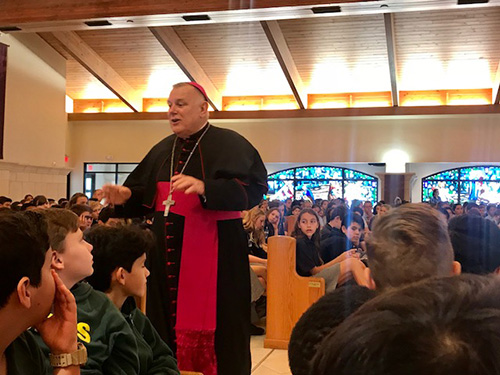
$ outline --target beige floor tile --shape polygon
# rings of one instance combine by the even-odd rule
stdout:
[[[254,371],[253,370],[252,375],[286,375],[291,374],[290,372],[286,373],[276,372],[276,371],[265,366],[262,365]]]
[[[252,367],[252,372],[261,364],[262,360],[266,358],[272,351],[272,349],[263,348],[263,344],[265,336],[252,336],[251,341],[251,345]]]
[[[275,371],[269,374],[282,374],[286,375],[291,374],[288,363],[288,354],[286,350],[274,350],[257,369],[255,374],[261,374],[258,372],[262,368],[265,370]]]

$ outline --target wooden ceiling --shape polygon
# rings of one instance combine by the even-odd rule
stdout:
[[[367,11],[363,14],[334,14],[285,19],[275,17],[276,21],[259,22],[251,17],[245,22],[200,23],[178,26],[143,27],[137,22],[122,28],[101,27],[95,30],[81,30],[81,26],[71,28],[66,23],[62,32],[60,24],[31,27],[45,40],[67,59],[67,95],[73,99],[103,99],[119,97],[135,110],[141,111],[141,107],[133,104],[136,99],[167,97],[173,83],[190,79],[203,80],[214,86],[209,91],[219,96],[294,95],[299,100],[308,94],[356,92],[375,92],[397,90],[476,89],[492,88],[497,104],[500,94],[500,1],[493,0],[486,6],[460,8],[446,0],[441,0],[444,9],[424,8],[425,4],[436,4],[433,0],[406,0],[414,9],[390,13]],[[87,58],[83,52],[72,50],[61,40],[61,36],[73,37],[77,46],[85,45],[84,52],[93,51],[94,62],[85,63]],[[273,43],[265,29],[266,25],[271,25],[277,38]],[[168,48],[160,42],[158,34],[166,35]],[[220,110],[220,97],[213,103]],[[366,6],[373,7],[373,2],[365,2]],[[147,26],[157,26],[153,20]],[[389,46],[392,37],[395,48]],[[303,5],[294,9],[301,12]],[[395,6],[402,1],[394,0]],[[425,9],[419,10],[417,4]]]

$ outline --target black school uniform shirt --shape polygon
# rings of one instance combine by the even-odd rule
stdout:
[[[319,254],[319,250],[313,240],[310,239],[306,236],[302,236],[296,239],[296,271],[298,275],[306,277],[312,276],[311,271],[314,268],[322,265],[323,262]]]

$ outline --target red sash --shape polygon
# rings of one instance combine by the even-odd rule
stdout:
[[[185,371],[196,371],[201,372],[205,375],[217,375],[217,365],[215,349],[215,339],[217,300],[218,239],[217,221],[241,218],[241,213],[237,211],[222,211],[208,210],[202,207],[199,196],[195,194],[185,194],[181,192],[173,192],[173,199],[176,204],[170,207],[171,212],[185,217],[177,302],[176,325],[177,351],[178,367]],[[156,211],[164,211],[165,207],[163,203],[167,199],[170,186],[170,182],[158,182],[155,203]]]

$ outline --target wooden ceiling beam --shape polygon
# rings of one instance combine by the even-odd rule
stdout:
[[[216,120],[261,119],[283,118],[281,119],[309,118],[344,117],[359,116],[383,116],[444,115],[461,115],[500,114],[500,105],[466,105],[464,106],[437,106],[415,107],[385,107],[363,108],[318,109],[290,110],[237,111],[226,111],[210,112],[210,118]],[[163,120],[168,119],[168,113],[164,112],[143,112],[139,113],[72,113],[68,114],[68,121],[111,121],[128,120],[132,121],[145,120]]]
[[[493,88],[493,104],[497,104],[496,105],[500,104],[500,61],[498,64],[495,80]]]
[[[217,111],[222,110],[222,95],[199,64],[181,39],[172,27],[161,27],[159,28],[150,28],[150,30],[167,52],[191,81],[194,81],[202,85],[206,92],[211,106]]]
[[[322,5],[338,3],[350,4],[355,3],[376,3],[378,0],[244,0],[238,1],[216,0],[185,0],[175,2],[171,0],[145,0],[141,1],[129,0],[80,0],[76,5],[74,0],[25,0],[21,1],[15,0],[2,0],[0,16],[0,25],[19,25],[24,23],[41,22],[53,22],[69,20],[92,20],[115,17],[150,16],[156,15],[198,13],[235,10],[250,10],[283,7],[292,7],[314,5]]]
[[[142,112],[142,96],[128,84],[121,76],[88,45],[74,32],[69,32],[54,32],[53,35],[61,44],[64,49],[87,70],[135,112]]]
[[[391,93],[393,106],[399,106],[398,84],[397,81],[397,60],[395,40],[394,23],[394,15],[391,13],[385,13],[384,16],[385,31],[387,48],[388,60],[390,73],[391,87]]]
[[[261,24],[264,31],[275,54],[278,61],[289,84],[293,94],[298,104],[300,109],[307,109],[307,94],[303,82],[293,58],[290,50],[287,44],[282,31],[277,21],[262,21]]]

